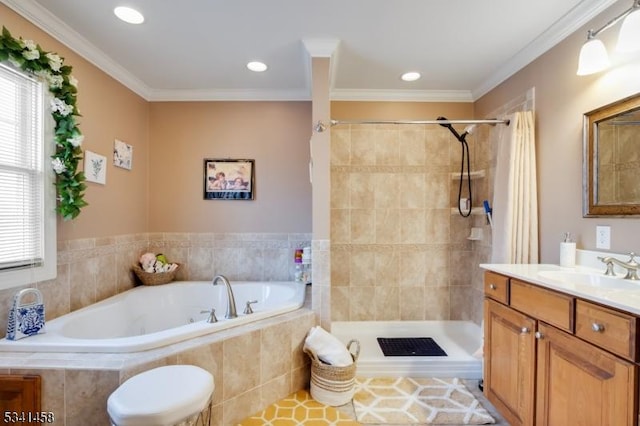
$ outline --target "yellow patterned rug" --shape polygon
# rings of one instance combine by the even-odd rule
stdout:
[[[398,425],[411,424],[466,425],[491,424],[496,422],[459,379],[417,378],[357,378],[353,402],[357,420],[363,424],[377,424]]]
[[[359,426],[357,422],[337,409],[318,402],[312,399],[308,391],[301,390],[273,404],[263,411],[252,416],[241,422],[238,426]]]

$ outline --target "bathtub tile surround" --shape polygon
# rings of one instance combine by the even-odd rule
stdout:
[[[480,323],[482,293],[476,290],[474,276],[479,256],[477,252],[490,238],[478,242],[467,240],[471,227],[484,226],[485,216],[460,217],[456,210],[459,179],[451,177],[460,173],[460,144],[453,140],[448,130],[438,125],[340,125],[331,130],[331,320],[337,321],[469,319]],[[484,199],[490,199],[489,191],[493,150],[485,145],[489,144],[487,126],[481,126],[476,134],[470,137],[471,170],[485,170],[485,177],[472,181],[474,206],[481,206]]]
[[[310,245],[311,234],[244,233],[223,234],[205,233],[145,233],[110,237],[82,239],[58,242],[58,275],[56,279],[32,284],[44,294],[47,320],[66,314],[132,288],[136,283],[131,268],[141,254],[148,251],[163,252],[170,260],[182,264],[176,280],[211,280],[215,274],[225,274],[230,280],[281,281],[293,280],[294,262],[294,249]],[[23,287],[0,290],[0,335],[5,336],[8,315],[13,295]]]
[[[201,367],[213,374],[215,382],[213,426],[236,424],[249,415],[292,393],[308,386],[309,368],[308,358],[301,350],[307,331],[316,324],[316,316],[311,310],[303,308],[289,313],[156,349],[142,352],[126,354],[34,353],[0,353],[0,372],[11,374],[40,374],[43,378],[42,410],[55,412],[56,425],[76,426],[107,425],[106,402],[108,395],[127,379],[141,372],[164,365],[189,364]],[[281,358],[289,360],[288,364],[281,362]]]

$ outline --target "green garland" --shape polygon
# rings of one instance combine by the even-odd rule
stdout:
[[[39,77],[47,84],[53,97],[51,104],[51,111],[55,124],[55,135],[56,151],[52,158],[52,167],[56,174],[57,204],[56,211],[65,220],[70,220],[78,216],[81,208],[87,205],[83,198],[86,187],[84,183],[85,178],[83,172],[77,172],[78,164],[82,157],[81,143],[83,138],[75,118],[80,116],[76,107],[77,87],[77,80],[71,75],[72,67],[63,64],[63,58],[54,53],[45,52],[33,41],[13,38],[8,30],[3,26],[0,38],[0,61],[7,61],[22,70]]]

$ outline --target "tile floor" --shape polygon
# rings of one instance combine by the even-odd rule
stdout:
[[[244,420],[237,426],[359,426],[351,403],[338,407],[330,407],[313,400],[307,390],[302,390],[283,399],[268,407],[263,411]],[[486,399],[478,387],[478,381],[470,380],[464,380],[466,386],[496,420],[495,426],[510,426]]]

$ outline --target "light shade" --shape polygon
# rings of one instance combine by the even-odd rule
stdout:
[[[632,52],[640,49],[640,8],[631,13],[623,20],[618,37],[616,49],[622,52]]]
[[[579,61],[577,75],[587,75],[599,72],[607,68],[609,64],[608,54],[604,45],[599,39],[591,38],[582,46],[579,57]]]

